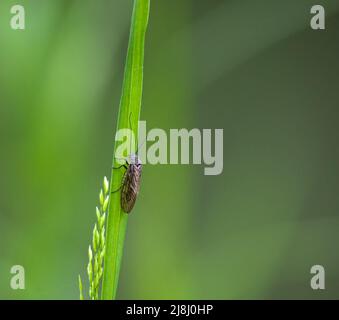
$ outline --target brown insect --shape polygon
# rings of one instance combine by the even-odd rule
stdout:
[[[129,155],[130,163],[126,159],[126,164],[123,165],[115,169],[124,167],[126,170],[123,176],[121,187],[118,189],[121,189],[121,194],[120,199],[121,207],[125,213],[130,213],[133,208],[137,198],[139,192],[140,186],[141,177],[142,169],[142,164],[139,158],[136,154]]]
[[[140,186],[141,177],[142,169],[142,164],[138,156],[138,150],[135,154],[131,154],[128,158],[129,162],[125,159],[126,163],[118,167],[113,167],[113,169],[119,169],[123,167],[126,169],[123,176],[121,185],[119,189],[111,193],[114,193],[118,191],[121,190],[120,201],[121,207],[125,213],[130,213],[134,206],[139,192]]]

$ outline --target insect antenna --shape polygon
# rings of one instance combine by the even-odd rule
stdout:
[[[145,138],[143,142],[139,145],[138,146],[136,151],[136,155],[138,155],[139,149],[141,149],[142,146],[147,142],[147,138]]]
[[[146,137],[143,142],[142,142],[139,146],[137,142],[137,148],[135,152],[135,155],[139,156],[138,155],[139,151],[143,145],[147,142],[147,137]],[[131,119],[132,111],[129,116],[129,124],[132,131],[133,132],[132,128]],[[130,139],[130,152],[132,151],[131,144],[132,139]],[[137,139],[136,139],[138,142],[138,136],[139,136],[137,132]]]

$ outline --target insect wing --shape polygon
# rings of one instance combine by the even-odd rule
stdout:
[[[122,188],[121,193],[121,206],[123,210],[127,213],[131,212],[133,208],[139,191],[141,174],[141,166],[133,165],[135,164],[130,164],[127,169],[124,175]]]

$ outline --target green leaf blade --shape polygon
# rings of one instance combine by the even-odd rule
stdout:
[[[141,108],[143,77],[144,49],[146,32],[148,21],[150,4],[150,0],[135,0],[133,10],[129,42],[127,54],[121,98],[120,102],[117,126],[117,130],[130,127],[129,119],[131,114],[131,125],[136,138],[138,135],[138,122]],[[117,290],[126,229],[127,225],[128,215],[122,211],[120,203],[120,193],[116,192],[111,194],[107,220],[106,247],[102,288],[102,300],[115,299]],[[112,171],[110,190],[119,190],[123,176],[122,170]],[[113,154],[113,167],[118,165]],[[115,143],[114,154],[117,147],[117,143]]]

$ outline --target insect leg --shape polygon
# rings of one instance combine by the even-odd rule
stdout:
[[[119,167],[112,167],[112,169],[121,169],[119,168],[124,167],[127,171],[127,167],[126,164],[122,164],[124,165],[120,165]]]
[[[123,187],[124,183],[121,183],[120,187],[116,190],[111,192],[111,194],[118,192]],[[114,168],[113,166],[113,169],[118,169],[122,167],[124,167],[127,171],[127,167],[126,164],[127,164],[128,166],[128,162],[127,161],[125,162],[127,163],[118,167],[119,168]],[[125,171],[123,178],[124,180],[126,173]]]
[[[120,191],[121,187],[122,189],[123,184],[116,190],[111,192],[111,194],[115,193],[119,191]]]

